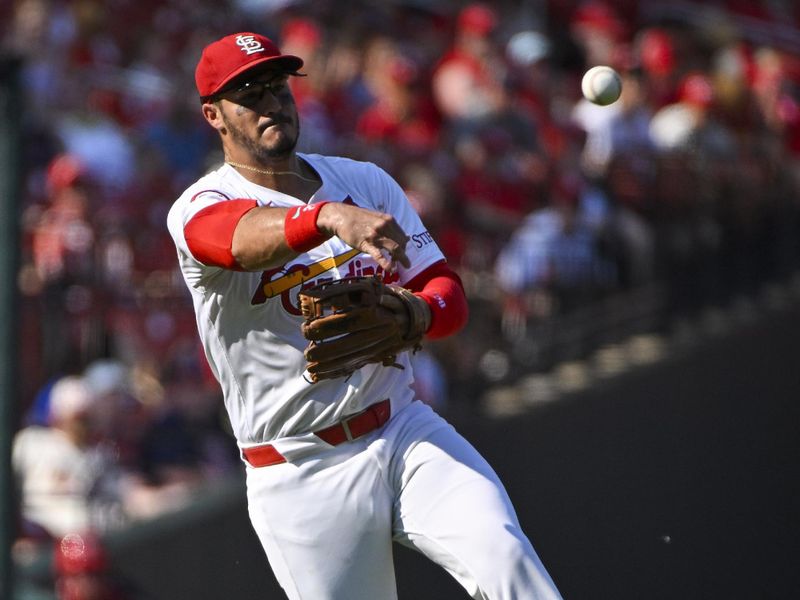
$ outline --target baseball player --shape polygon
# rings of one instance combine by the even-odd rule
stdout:
[[[309,372],[298,292],[316,284],[371,276],[406,289],[405,303],[429,339],[454,334],[467,320],[467,305],[461,284],[395,181],[374,164],[294,151],[299,132],[298,114],[288,82],[303,66],[302,58],[282,54],[271,39],[246,32],[229,35],[205,47],[195,71],[203,117],[220,135],[225,163],[189,187],[170,209],[167,225],[176,245],[183,277],[192,295],[199,333],[210,365],[223,390],[225,403],[246,469],[249,516],[280,584],[291,599],[385,600],[397,597],[392,555],[393,540],[416,549],[446,569],[475,599],[551,599],[561,597],[521,528],[505,490],[490,466],[451,426],[413,395],[409,352],[399,352],[392,364],[370,362],[343,376]]]

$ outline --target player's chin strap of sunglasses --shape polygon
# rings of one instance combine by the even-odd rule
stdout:
[[[362,437],[384,425],[390,418],[390,401],[387,399],[370,406],[363,411],[347,418],[333,426],[314,432],[316,436],[333,446]],[[287,462],[286,458],[271,444],[261,445],[242,449],[242,456],[252,467],[264,467]]]

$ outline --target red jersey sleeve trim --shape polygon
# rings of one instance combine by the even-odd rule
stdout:
[[[448,267],[445,261],[440,261],[431,266],[411,280],[405,286],[428,303],[430,307],[432,320],[431,325],[426,335],[430,339],[438,339],[454,334],[464,327],[468,319],[469,311],[467,300],[460,277]]]
[[[235,270],[243,270],[233,256],[231,251],[233,234],[239,221],[244,214],[257,206],[257,201],[249,199],[235,199],[217,203],[198,211],[184,227],[184,236],[190,251],[195,259],[206,265]]]
[[[209,194],[221,196],[227,200],[230,200],[230,197],[218,190],[209,189],[207,190],[203,190],[194,194],[190,200],[190,202],[194,202],[197,198],[204,194]]]

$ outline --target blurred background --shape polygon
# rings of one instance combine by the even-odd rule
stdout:
[[[567,598],[788,598],[800,588],[797,571],[799,442],[800,209],[800,6],[790,0],[647,1],[505,0],[483,4],[443,0],[162,0],[11,0],[0,4],[0,184],[3,207],[0,384],[3,393],[0,599],[281,598],[245,517],[241,463],[196,335],[193,311],[164,222],[170,205],[190,183],[222,161],[217,138],[201,117],[192,74],[203,45],[233,31],[260,31],[306,61],[307,78],[292,79],[302,123],[300,149],[373,161],[395,176],[464,283],[472,310],[466,330],[417,354],[418,395],[459,427],[497,467],[543,560]],[[447,576],[406,550],[397,550],[400,598],[447,599],[465,596]],[[623,77],[623,96],[611,106],[597,107],[580,98],[580,80],[587,67],[611,64]]]

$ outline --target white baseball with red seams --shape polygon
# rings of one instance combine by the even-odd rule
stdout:
[[[581,87],[584,97],[591,102],[598,105],[605,106],[617,101],[621,94],[622,88],[622,81],[619,75],[613,68],[603,65],[599,65],[588,70],[582,78]]]
[[[291,600],[391,600],[397,597],[392,556],[392,540],[413,547],[450,572],[474,599],[560,599],[553,582],[521,528],[508,495],[491,467],[452,426],[413,396],[413,373],[407,351],[396,358],[404,369],[369,364],[347,377],[311,383],[306,375],[297,293],[301,286],[344,277],[375,274],[402,285],[445,258],[394,179],[373,164],[320,155],[298,154],[321,177],[322,185],[309,201],[347,202],[392,215],[410,238],[406,248],[411,267],[385,274],[373,259],[334,237],[276,269],[261,273],[235,270],[204,264],[192,256],[183,228],[204,208],[238,198],[254,199],[259,206],[291,207],[305,204],[299,199],[251,182],[226,164],[189,187],[169,211],[168,227],[177,247],[180,267],[194,304],[199,333],[213,372],[221,384],[232,428],[241,449],[274,448],[281,460],[259,468],[246,463],[249,516],[278,580]],[[391,400],[388,422],[361,437],[334,446],[315,434],[385,399]]]

